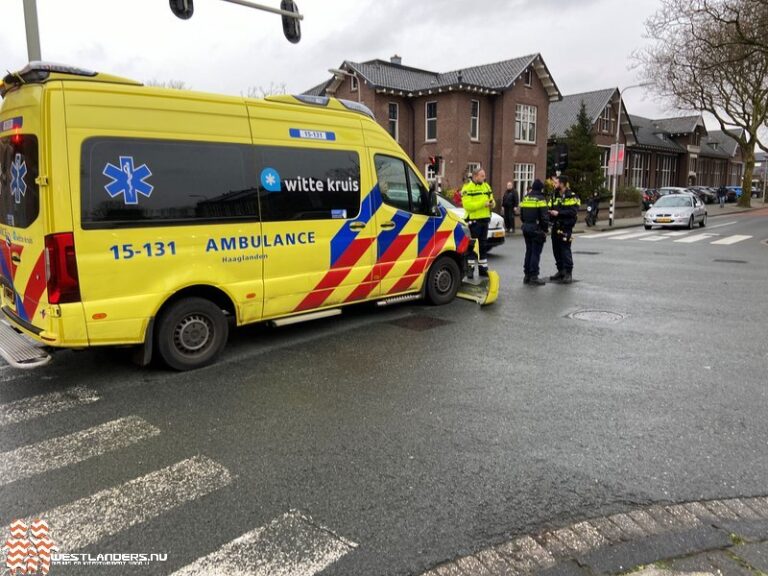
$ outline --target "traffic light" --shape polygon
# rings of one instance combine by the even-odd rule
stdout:
[[[300,22],[298,18],[282,15],[282,23],[284,35],[289,42],[293,43],[297,43],[301,40]],[[300,13],[296,4],[293,0],[281,0],[280,9],[286,11],[296,14]]]
[[[170,7],[173,14],[179,18],[184,20],[188,19],[192,16],[194,11],[193,0],[169,0]]]

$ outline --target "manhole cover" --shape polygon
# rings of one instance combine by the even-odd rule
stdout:
[[[424,315],[415,315],[387,322],[390,324],[398,327],[420,332],[428,330],[452,323],[450,321]]]
[[[620,313],[603,310],[581,310],[568,315],[568,317],[579,320],[603,323],[615,323],[619,322],[625,318],[625,315]]]
[[[712,261],[720,263],[730,263],[747,264],[748,262],[749,261],[730,259],[715,259]]]

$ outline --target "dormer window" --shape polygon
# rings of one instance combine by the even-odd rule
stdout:
[[[523,74],[524,81],[524,85],[527,87],[531,87],[532,83],[533,76],[533,72],[531,68],[528,68]]]
[[[358,87],[358,81],[356,76],[351,76],[350,79],[351,91],[357,91]]]

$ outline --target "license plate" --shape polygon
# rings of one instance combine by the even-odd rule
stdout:
[[[495,238],[499,238],[504,236],[504,232],[502,231],[496,231],[498,232],[493,232],[493,237]]]
[[[657,222],[662,223],[668,223],[672,222],[672,219],[670,218],[659,218],[658,217]]]

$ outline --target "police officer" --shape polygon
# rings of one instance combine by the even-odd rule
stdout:
[[[572,283],[573,262],[571,248],[573,229],[576,223],[580,201],[577,195],[570,190],[567,176],[562,175],[554,179],[556,187],[550,203],[550,209],[549,214],[552,221],[552,247],[558,273],[550,276],[550,280],[567,284]]]
[[[543,193],[544,184],[538,179],[533,182],[530,192],[522,199],[519,205],[520,216],[522,224],[521,228],[525,240],[526,250],[524,264],[524,284],[538,286],[546,284],[539,277],[539,267],[540,257],[546,238],[549,226],[548,205]]]
[[[462,205],[466,211],[465,218],[469,226],[472,238],[476,238],[479,246],[479,274],[484,277],[488,277],[487,251],[487,240],[489,223],[492,209],[495,205],[492,190],[489,184],[485,181],[486,177],[485,171],[481,168],[476,168],[472,173],[472,179],[463,186],[461,191]],[[473,277],[474,263],[474,256],[470,256],[469,267],[469,277]]]

